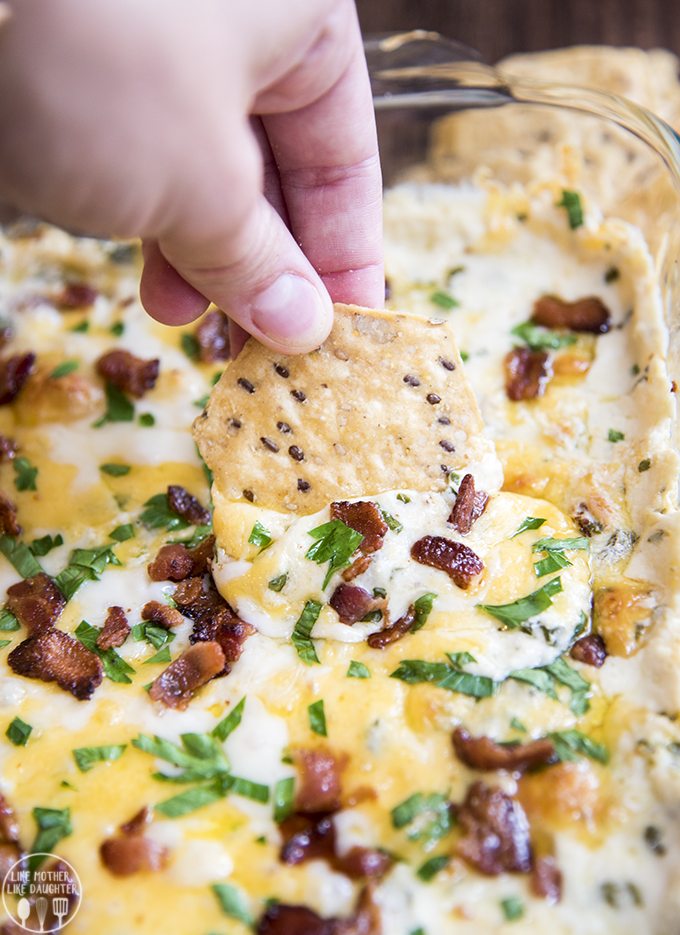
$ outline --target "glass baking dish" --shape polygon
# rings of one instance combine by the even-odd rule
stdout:
[[[578,189],[611,215],[641,226],[656,261],[669,339],[669,371],[674,381],[680,379],[680,138],[671,127],[648,110],[614,94],[597,89],[516,78],[482,62],[475,51],[432,32],[419,31],[368,38],[365,43],[375,102],[385,189],[405,179],[431,178],[454,181],[470,178],[478,167],[487,167],[505,184],[530,182],[537,173],[554,177],[558,150],[566,146],[578,163]],[[440,147],[438,125],[442,117],[465,113],[466,122],[452,150],[449,135],[446,147]],[[680,440],[677,418],[674,426],[676,449]]]

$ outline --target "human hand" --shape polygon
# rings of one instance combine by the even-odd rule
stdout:
[[[0,29],[0,201],[86,234],[145,238],[141,298],[149,314],[161,321],[175,325],[194,320],[213,300],[237,324],[276,350],[297,354],[319,345],[332,323],[332,300],[381,306],[383,297],[380,171],[371,96],[354,4],[347,0],[125,0],[10,0],[11,17]]]

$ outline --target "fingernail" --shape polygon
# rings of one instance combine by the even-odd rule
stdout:
[[[324,340],[329,330],[332,318],[332,307],[329,299],[321,294],[311,282],[295,274],[285,272],[265,290],[257,295],[251,306],[251,316],[253,324],[270,339],[294,347],[313,347]]]

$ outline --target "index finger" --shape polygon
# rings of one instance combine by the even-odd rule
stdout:
[[[344,69],[330,89],[318,99],[296,110],[265,116],[263,121],[277,164],[292,231],[301,248],[321,276],[334,300],[377,307],[384,304],[382,229],[382,187],[374,109],[359,27],[355,20],[351,33],[352,49]]]

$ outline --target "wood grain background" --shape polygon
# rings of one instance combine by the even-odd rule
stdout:
[[[664,47],[680,54],[680,0],[356,0],[363,32],[380,32],[421,28],[432,29],[477,48],[488,62],[494,62],[512,52],[531,51],[585,43],[639,46],[643,48]]]

